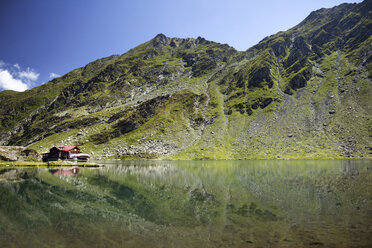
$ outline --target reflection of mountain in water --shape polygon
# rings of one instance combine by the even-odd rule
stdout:
[[[311,247],[315,245],[327,247],[367,247],[371,245],[369,228],[372,224],[370,214],[372,207],[372,165],[367,161],[174,161],[126,161],[121,164],[110,165],[97,169],[76,168],[66,169],[31,168],[25,169],[0,169],[0,247],[40,247],[40,241],[47,247],[248,247]]]

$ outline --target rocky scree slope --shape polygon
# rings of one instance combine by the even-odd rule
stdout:
[[[39,87],[20,93],[9,91],[0,92],[0,145],[23,145],[43,152],[53,145],[78,145],[98,158],[146,159],[151,158],[182,159],[239,159],[262,158],[320,158],[371,157],[372,138],[371,107],[372,1],[367,0],[359,4],[345,4],[329,9],[322,9],[313,12],[301,23],[290,30],[267,37],[247,51],[239,52],[230,46],[208,41],[202,38],[192,39],[168,38],[162,34],[122,55],[116,55],[97,60],[81,68],[74,70]]]

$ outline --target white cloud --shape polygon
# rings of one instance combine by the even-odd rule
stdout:
[[[57,74],[52,72],[52,73],[49,74],[49,77],[50,79],[59,77],[62,75]]]
[[[10,64],[0,60],[0,91],[5,90],[24,91],[36,85],[36,81],[37,81],[40,75],[33,69],[28,67],[23,71],[19,63]]]
[[[0,87],[6,90],[23,91],[27,90],[28,88],[27,84],[23,83],[21,80],[13,78],[13,76],[6,70],[1,70],[0,68]]]
[[[26,71],[21,71],[18,73],[20,78],[24,78],[32,81],[36,81],[38,78],[40,74],[36,72],[29,68],[27,68]]]

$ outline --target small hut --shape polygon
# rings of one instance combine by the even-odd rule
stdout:
[[[49,153],[44,153],[43,156],[43,160],[46,161],[55,161],[61,159],[77,159],[86,160],[90,159],[88,154],[83,154],[80,148],[76,146],[55,146],[50,149]]]

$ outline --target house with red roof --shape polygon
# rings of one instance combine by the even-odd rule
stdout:
[[[49,153],[44,153],[43,156],[43,161],[55,161],[61,159],[72,159],[76,158],[82,160],[88,160],[90,156],[87,154],[83,154],[80,148],[76,146],[55,146],[50,149]]]

